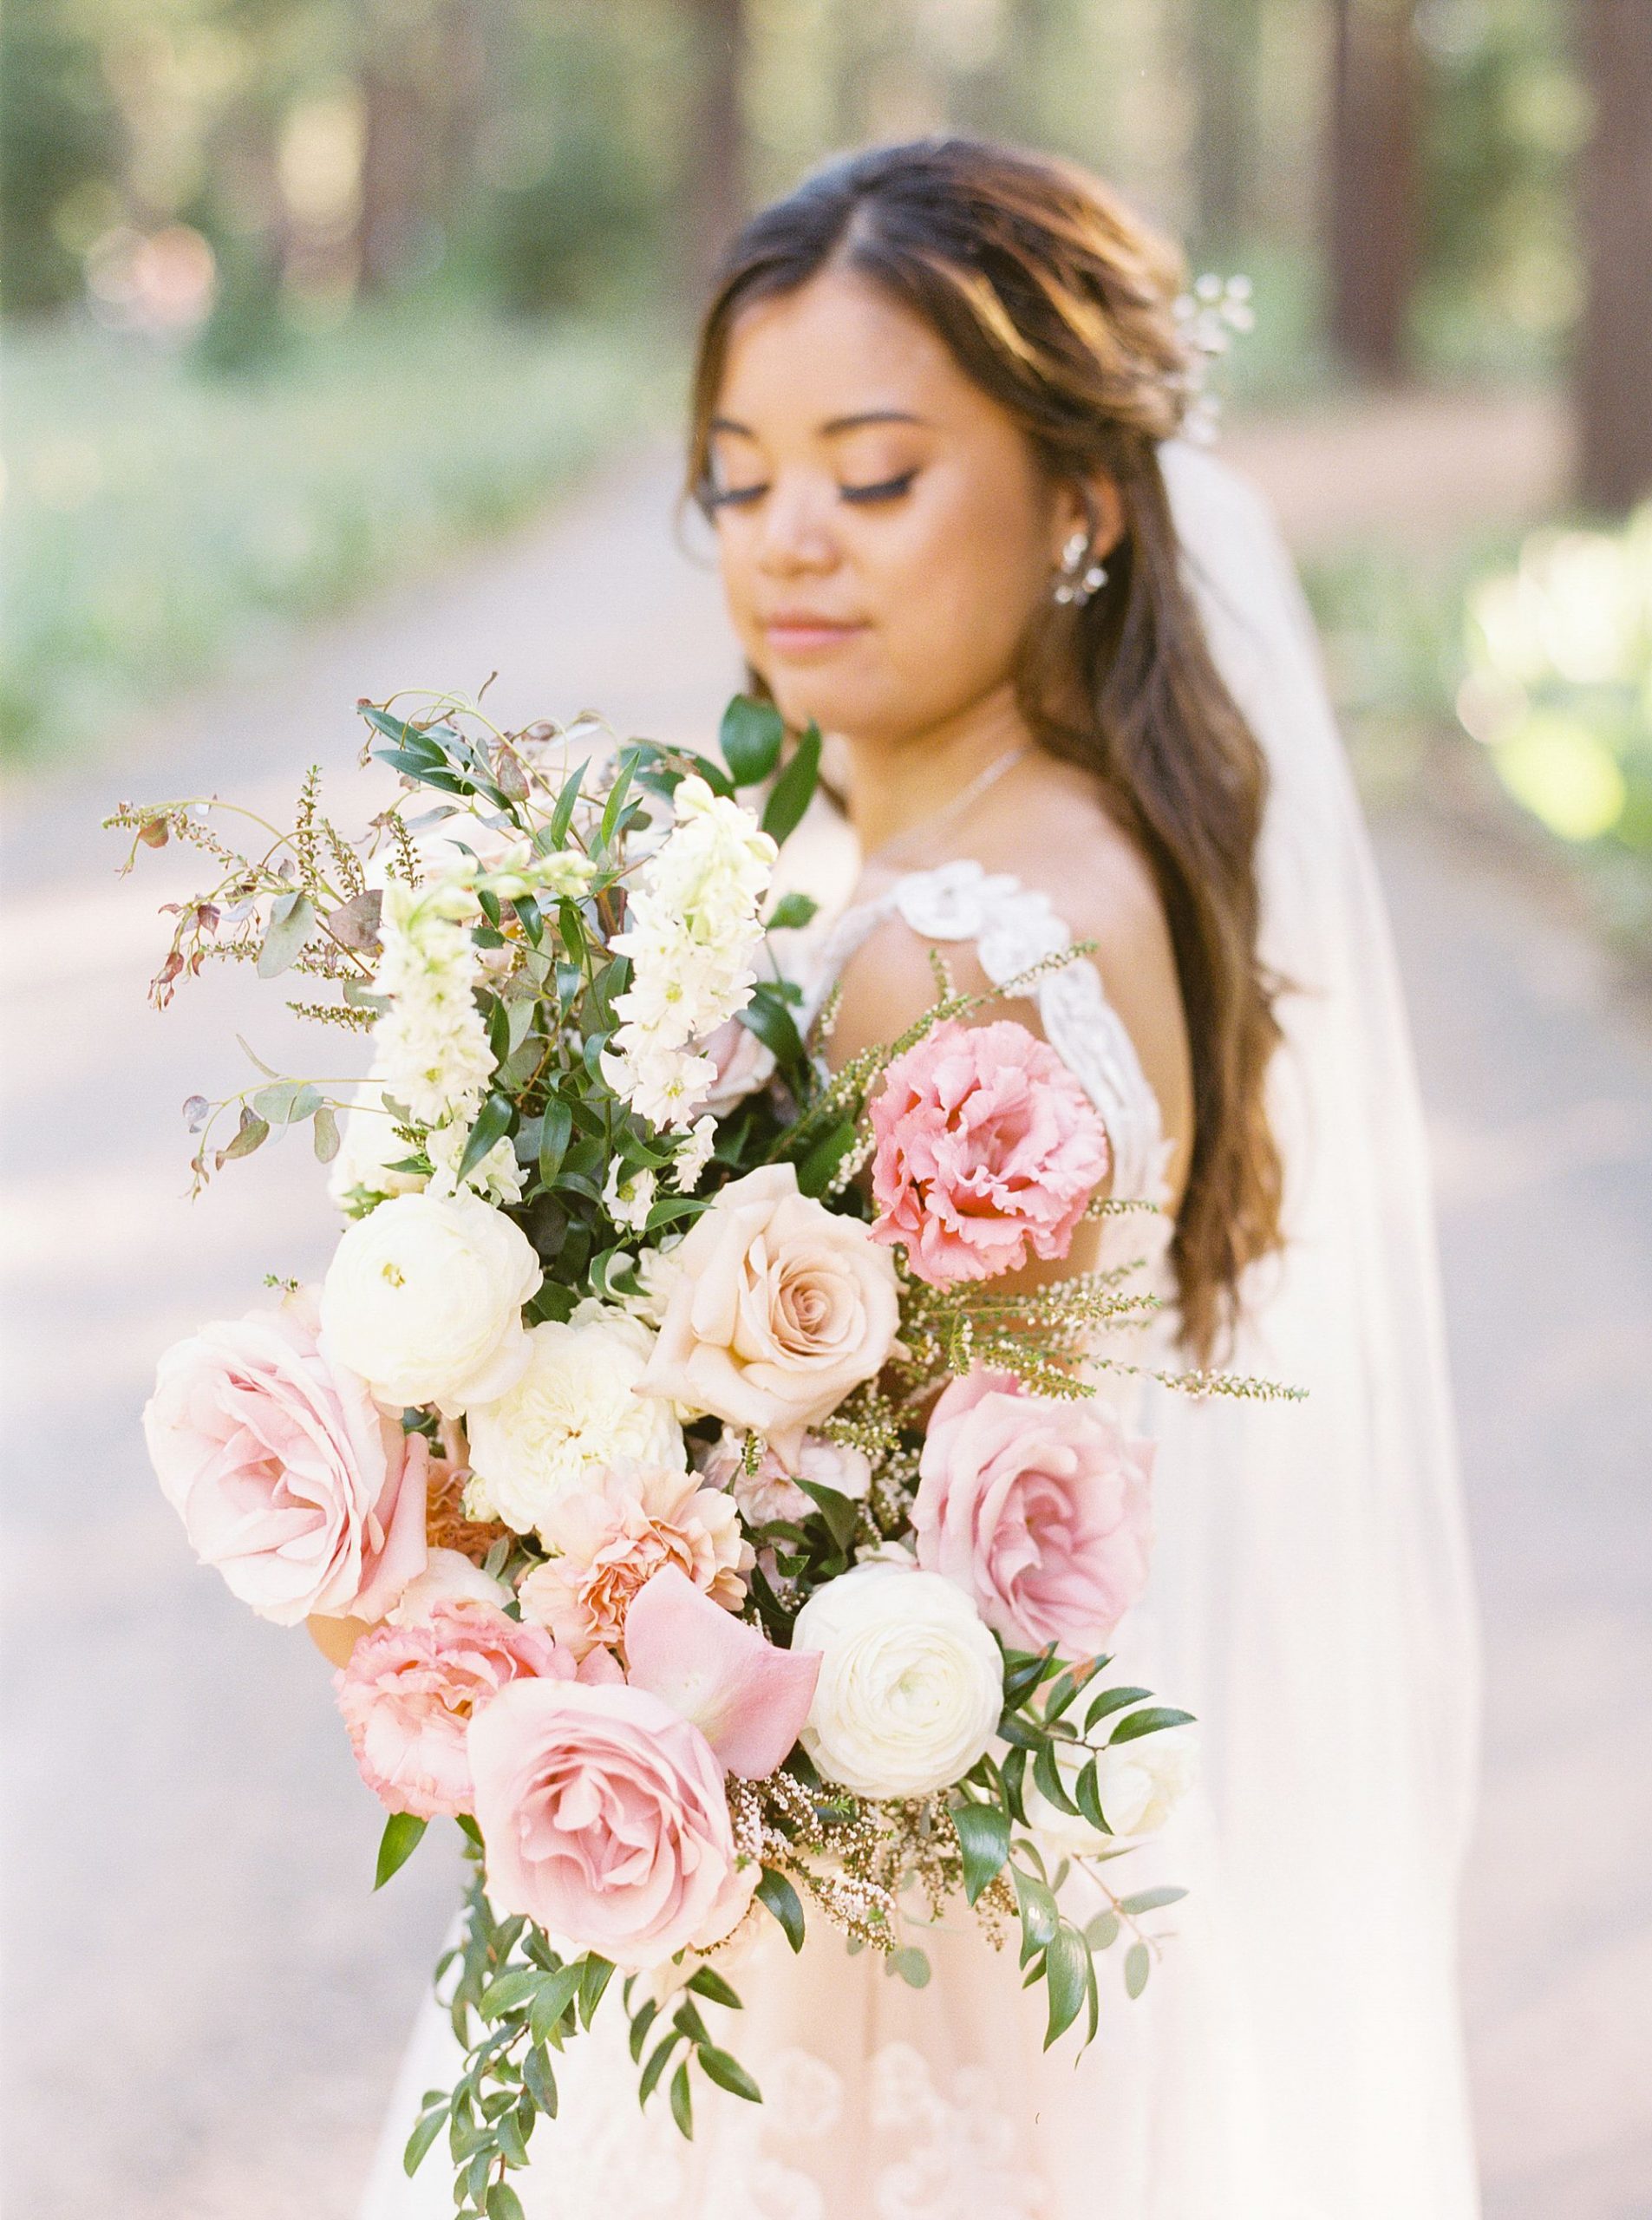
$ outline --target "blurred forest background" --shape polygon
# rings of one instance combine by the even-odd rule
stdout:
[[[1343,528],[1298,535],[1345,714],[1371,780],[1427,790],[1574,864],[1608,927],[1634,940],[1652,923],[1652,9],[1642,0],[12,0],[3,89],[9,651],[0,705],[9,758],[36,770],[73,759],[262,632],[319,614],[529,513],[604,448],[674,418],[687,326],[715,251],[743,211],[835,148],[948,126],[1040,143],[1094,164],[1187,242],[1193,269],[1244,270],[1254,283],[1259,323],[1231,364],[1230,420],[1378,428],[1324,452],[1351,483]],[[1440,447],[1476,448],[1489,494],[1443,501],[1431,483]],[[1418,420],[1397,401],[1447,395],[1457,414]],[[1372,519],[1358,498],[1361,472],[1388,489]]]

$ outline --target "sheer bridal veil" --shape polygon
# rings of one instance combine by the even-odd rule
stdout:
[[[1287,983],[1270,1106],[1286,1166],[1286,1248],[1250,1284],[1235,1368],[1305,1386],[1305,1403],[1277,1406],[1159,1397],[1157,1611],[1166,1642],[1166,1684],[1200,1716],[1224,1889],[1264,2102],[1278,2097],[1277,2163],[1307,2212],[1362,2220],[1465,2220],[1478,2209],[1455,1989],[1455,1896],[1475,1792],[1479,1703],[1477,1615],[1456,1464],[1420,1105],[1385,912],[1299,584],[1267,510],[1246,485],[1206,454],[1174,442],[1162,454],[1185,566],[1218,668],[1266,753],[1271,784],[1260,861],[1263,960]]]

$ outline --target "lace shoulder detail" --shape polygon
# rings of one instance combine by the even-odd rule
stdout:
[[[937,942],[973,942],[986,975],[1001,986],[1071,944],[1072,934],[1045,895],[1008,874],[990,874],[974,859],[962,859],[904,878],[885,893],[845,912],[823,945],[819,998],[871,933],[896,914],[920,937]],[[1093,1100],[1106,1126],[1114,1160],[1113,1192],[1159,1203],[1166,1197],[1166,1169],[1170,1150],[1163,1132],[1162,1113],[1122,1022],[1107,1000],[1100,975],[1089,960],[1081,957],[1045,976],[1032,990],[1047,1039]]]

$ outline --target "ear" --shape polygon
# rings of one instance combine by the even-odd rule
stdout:
[[[1091,558],[1103,558],[1118,544],[1124,529],[1123,501],[1115,482],[1106,473],[1097,473],[1085,478],[1062,481],[1057,488],[1055,510],[1055,541],[1052,559],[1058,566],[1068,542],[1075,532],[1083,532],[1088,536]]]

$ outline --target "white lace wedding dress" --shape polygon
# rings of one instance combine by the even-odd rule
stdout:
[[[1138,1419],[1160,1439],[1153,1585],[1113,1645],[1129,1674],[1201,1717],[1203,1780],[1129,1862],[1131,1888],[1174,1880],[1192,1893],[1159,1923],[1174,1934],[1141,1999],[1125,1999],[1114,1956],[1104,1961],[1102,2033],[1075,2064],[1072,2037],[1044,2054],[1041,1992],[1022,1993],[1013,1951],[993,1953],[969,1924],[925,1937],[934,1978],[916,1992],[816,1920],[800,1959],[773,1932],[729,1975],[746,2003],[722,2035],[763,2086],[761,2108],[703,2088],[688,2145],[657,2103],[640,2115],[617,2008],[565,2054],[559,2120],[539,2125],[519,2190],[530,2220],[1470,2220],[1479,2211],[1455,1997],[1453,1897],[1472,1788],[1477,1641],[1449,1430],[1418,1108],[1381,909],[1294,578],[1254,497],[1208,458],[1172,448],[1165,456],[1187,563],[1222,670],[1268,750],[1274,780],[1263,859],[1265,955],[1292,983],[1271,1108],[1287,1159],[1289,1250],[1249,1294],[1237,1366],[1307,1385],[1306,1406],[1198,1405],[1151,1388]],[[1107,1120],[1119,1193],[1158,1194],[1164,1152],[1159,1107],[1094,966],[1074,962],[1040,986],[1043,1028]],[[934,941],[972,941],[989,976],[1007,978],[1068,937],[1045,898],[966,860],[909,878],[839,922],[829,954],[838,963],[891,911]],[[441,2143],[409,2183],[399,2157],[421,2092],[453,2081],[459,2059],[442,2012],[428,2004],[407,2051],[360,2220],[444,2220],[453,2204]]]

